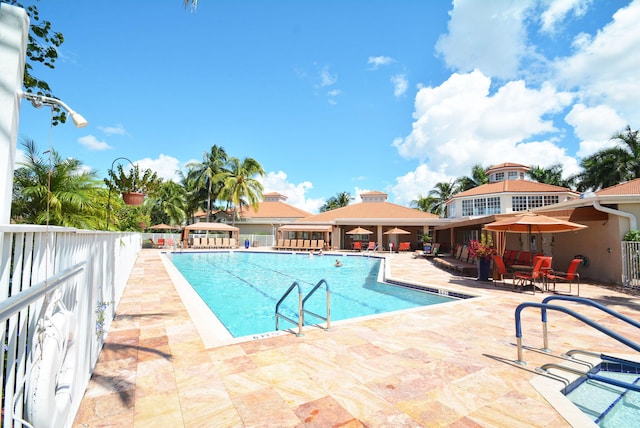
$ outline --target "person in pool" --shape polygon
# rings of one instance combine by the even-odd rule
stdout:
[[[342,264],[340,260],[341,259],[336,259],[336,261],[334,265],[334,266],[338,267],[342,266]]]

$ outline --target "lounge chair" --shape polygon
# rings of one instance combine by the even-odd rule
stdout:
[[[398,251],[410,251],[411,249],[411,243],[409,242],[401,242],[398,247]]]
[[[318,241],[316,240],[311,240],[310,243],[309,250],[314,251],[318,249]]]
[[[279,250],[283,249],[284,243],[284,239],[278,239],[277,244],[273,246],[274,249]]]
[[[229,238],[222,238],[222,248],[230,248],[230,242]]]
[[[237,248],[238,246],[235,238],[230,238],[229,240],[229,244],[230,248]]]
[[[356,251],[361,251],[362,249],[362,243],[359,241],[357,241],[353,243],[352,249]]]
[[[304,240],[301,248],[304,250],[311,250],[311,240]]]
[[[572,260],[568,269],[566,272],[556,272],[552,270],[548,273],[547,272],[546,278],[548,282],[553,281],[553,291],[556,292],[556,285],[558,281],[566,283],[569,285],[569,294],[571,294],[572,284],[576,283],[577,287],[577,294],[579,297],[580,276],[577,272],[578,267],[583,260],[577,258]]]
[[[325,241],[323,240],[318,240],[317,249],[321,251],[324,250],[325,245]]]

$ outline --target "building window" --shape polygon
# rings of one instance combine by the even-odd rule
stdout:
[[[451,218],[455,218],[457,215],[456,208],[456,204],[457,203],[453,202],[447,207],[446,217]]]
[[[501,181],[504,181],[504,172],[499,172],[495,174],[495,180],[493,180],[497,182]]]
[[[473,200],[462,200],[462,216],[469,216],[473,215]]]
[[[524,211],[529,210],[535,208],[557,204],[559,201],[559,196],[555,195],[533,195],[529,196],[516,196],[512,197],[512,211]]]
[[[500,202],[500,198],[498,197],[489,197],[491,198],[487,198],[487,209],[486,213],[489,214],[499,214],[501,211]]]
[[[518,172],[516,171],[509,171],[508,174],[508,180],[517,180],[518,178]]]

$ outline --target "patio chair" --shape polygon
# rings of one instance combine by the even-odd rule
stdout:
[[[507,249],[504,253],[503,257],[503,261],[506,266],[509,266],[515,264],[517,260],[519,251]]]
[[[375,251],[377,248],[376,243],[372,241],[371,240],[368,244],[368,248],[367,246],[366,251]]]
[[[512,280],[512,289],[515,288],[515,283],[514,270],[508,269],[502,257],[498,255],[493,255],[494,269],[494,275],[492,275],[493,283],[495,287],[499,277],[502,281],[503,285],[507,286],[506,280],[509,276]]]
[[[553,291],[556,292],[556,285],[558,281],[563,282],[569,285],[569,294],[571,294],[572,286],[575,283],[577,286],[577,296],[579,296],[580,276],[577,272],[578,267],[583,260],[577,258],[572,260],[567,271],[565,272],[556,272],[552,270],[547,274],[547,281],[553,281]]]
[[[157,247],[160,248],[164,248],[165,244],[165,239],[163,238],[159,238],[157,242]]]
[[[533,294],[535,294],[537,282],[542,282],[542,289],[544,290],[546,278],[545,277],[551,265],[552,257],[538,256],[534,260],[533,270],[529,271],[517,271],[514,275],[514,284],[521,286],[523,290],[527,285],[531,285],[533,290]]]
[[[362,243],[359,241],[357,241],[353,243],[352,249],[356,251],[361,251],[362,249]]]
[[[410,251],[411,247],[411,243],[409,242],[401,242],[398,247],[398,251]]]

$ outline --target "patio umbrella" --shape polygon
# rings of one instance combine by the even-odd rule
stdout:
[[[587,226],[555,218],[529,212],[527,212],[486,224],[484,228],[488,230],[509,232],[522,233],[552,233],[574,231],[586,228]]]
[[[567,221],[556,218],[530,212],[525,212],[484,225],[484,229],[499,232],[528,233],[529,249],[531,251],[531,233],[555,233],[581,230],[588,226]]]
[[[387,235],[396,234],[398,235],[403,234],[411,234],[411,232],[395,227],[395,228],[389,230],[383,233]]]
[[[161,224],[160,224],[149,227],[149,229],[156,230],[173,230],[177,229],[177,227],[171,226],[163,223]]]
[[[345,233],[348,234],[361,234],[359,235],[366,234],[372,234],[373,232],[363,228],[359,227],[356,228],[351,230]]]

